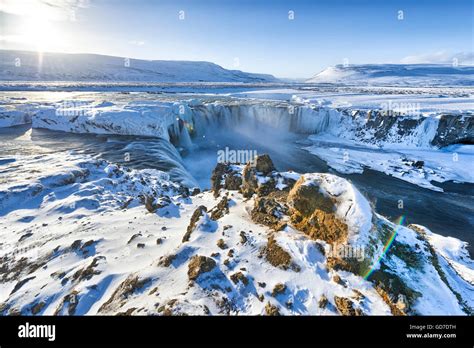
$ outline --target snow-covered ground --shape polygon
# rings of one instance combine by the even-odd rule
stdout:
[[[250,91],[245,93],[196,95],[191,99],[186,95],[121,94],[81,93],[56,95],[52,92],[50,100],[40,99],[39,93],[33,93],[35,102],[19,98],[17,93],[5,94],[2,99],[1,127],[31,122],[34,127],[77,133],[153,136],[175,141],[182,147],[192,147],[192,137],[200,136],[209,127],[220,129],[242,127],[271,128],[284,133],[292,132],[310,135],[304,148],[327,162],[330,167],[342,173],[362,173],[365,168],[373,169],[429,189],[442,190],[431,182],[474,182],[473,169],[474,158],[472,145],[458,145],[474,140],[473,122],[474,100],[469,89],[437,90],[432,88],[406,94],[378,89],[379,93],[365,94],[361,91],[349,93],[299,91],[291,89]],[[446,97],[440,97],[440,93],[444,93]]]
[[[449,181],[474,183],[474,145],[452,145],[442,149],[399,147],[384,147],[372,146],[338,138],[326,135],[314,135],[309,138],[313,144],[305,148],[310,152],[325,160],[330,167],[341,173],[347,174],[354,173],[363,173],[364,168],[369,168],[395,177],[425,188],[438,191],[443,191],[440,187],[431,184]]]
[[[3,314],[70,315],[127,313],[135,315],[174,314],[309,314],[313,315],[362,314],[388,315],[401,310],[411,314],[465,314],[473,311],[473,261],[468,258],[464,243],[456,239],[438,236],[419,226],[415,229],[397,227],[372,211],[368,202],[349,182],[329,174],[305,174],[305,185],[319,185],[321,192],[336,201],[336,217],[347,224],[351,235],[349,243],[369,246],[366,256],[375,270],[373,278],[330,267],[327,250],[332,245],[322,240],[314,240],[294,227],[284,215],[279,217],[289,225],[277,230],[253,221],[251,212],[258,197],[246,199],[238,191],[222,188],[217,197],[210,191],[193,194],[169,180],[166,174],[155,170],[134,170],[71,153],[5,157],[0,162],[0,239],[2,250],[1,310]],[[261,184],[278,177],[277,192],[299,176],[295,173],[259,175]],[[397,233],[393,246],[379,264],[375,262],[382,248],[386,233],[391,230]],[[268,255],[270,246],[273,252],[289,256],[288,267],[275,266]],[[199,206],[205,206],[208,210],[193,219]],[[404,285],[399,288],[385,288],[386,282]],[[227,207],[219,205],[227,196]],[[190,231],[187,241],[183,238]]]
[[[338,65],[329,67],[312,77],[306,82],[315,83],[342,84],[347,85],[396,86],[474,86],[474,67],[470,66],[459,66],[435,64],[378,64],[348,65]]]
[[[256,185],[262,189],[249,198],[226,182],[218,193],[207,191],[192,194],[193,180],[187,180],[188,188],[171,181],[169,174],[154,169],[136,170],[84,155],[63,150],[56,153],[35,153],[31,155],[5,155],[0,158],[0,244],[3,254],[0,287],[0,310],[2,314],[315,314],[473,314],[473,263],[467,252],[467,244],[453,237],[443,237],[422,226],[397,226],[376,212],[369,202],[350,182],[331,174],[305,173],[303,183],[310,188],[318,187],[322,196],[334,203],[334,210],[325,217],[328,232],[336,226],[347,230],[346,245],[366,251],[363,260],[355,264],[335,264],[330,252],[333,242],[316,237],[299,225],[286,191],[301,175],[293,172],[257,174]],[[363,173],[367,167],[431,190],[442,191],[436,184],[448,181],[474,183],[473,121],[473,94],[471,88],[387,88],[359,87],[327,89],[289,86],[284,88],[239,90],[228,93],[214,89],[203,92],[185,94],[66,92],[4,92],[0,97],[0,128],[31,123],[32,127],[81,134],[131,135],[156,137],[184,152],[195,150],[198,138],[203,142],[210,133],[254,136],[271,145],[290,138],[289,134],[300,134],[297,145],[318,156],[338,173]],[[246,177],[242,166],[232,166],[233,181]],[[394,234],[395,240],[384,257],[383,248]],[[267,225],[276,217],[281,225]],[[268,194],[266,185],[277,182]],[[288,264],[275,266],[282,258]]]
[[[244,82],[252,83],[259,82],[278,82],[276,78],[271,75],[248,73],[237,70],[227,70],[216,64],[210,62],[186,61],[146,60],[91,54],[41,53],[29,51],[0,50],[0,81],[89,81],[112,82],[123,81],[130,82],[134,81],[147,82]]]

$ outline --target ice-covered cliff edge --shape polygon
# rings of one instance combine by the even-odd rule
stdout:
[[[38,108],[32,117],[33,128],[43,128],[78,133],[137,135],[161,137],[183,148],[193,148],[193,139],[212,133],[230,131],[236,134],[271,134],[282,139],[288,134],[308,134],[307,150],[323,159],[334,169],[342,173],[360,173],[368,167],[433,190],[442,190],[431,183],[449,181],[474,182],[472,163],[473,150],[470,144],[474,143],[474,118],[469,111],[455,114],[445,113],[430,115],[407,115],[391,110],[353,110],[320,106],[309,103],[228,99],[213,101],[197,99],[175,101],[171,100],[141,101],[118,104],[107,102],[85,101],[67,101]]]

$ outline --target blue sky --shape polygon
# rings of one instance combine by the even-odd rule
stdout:
[[[9,49],[38,49],[54,51],[97,53],[147,59],[199,60],[212,61],[226,68],[274,74],[279,77],[308,77],[331,65],[341,64],[346,58],[350,64],[367,63],[386,63],[449,62],[455,56],[473,59],[473,0],[418,1],[412,0],[344,0],[318,1],[246,0],[71,0],[67,3],[60,0],[2,0],[0,7],[0,46]],[[31,16],[36,19],[41,30],[32,29]],[[288,11],[294,11],[294,20],[289,19]],[[184,11],[184,19],[179,19],[180,11]],[[399,20],[399,11],[403,11],[403,20]]]

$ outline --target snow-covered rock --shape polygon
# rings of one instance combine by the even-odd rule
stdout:
[[[243,197],[233,181],[224,179],[226,175],[240,175],[245,183],[244,166],[233,165],[214,178],[222,183],[213,191],[195,192],[169,181],[167,174],[152,170],[134,170],[75,154],[60,154],[8,157],[1,160],[0,167],[9,179],[0,183],[0,240],[3,250],[0,289],[1,314],[48,315],[124,314],[143,315],[163,315],[186,314],[196,315],[277,314],[290,315],[381,314],[457,314],[472,313],[472,262],[464,251],[462,242],[452,238],[444,239],[421,228],[399,227],[373,212],[365,198],[346,180],[327,174],[278,173],[275,169],[264,175],[258,171],[251,172],[256,182],[255,193],[248,198]],[[350,227],[349,247],[356,243],[368,249],[350,262],[373,269],[370,276],[345,268],[344,261],[355,257],[336,253],[326,241],[314,239],[296,228],[286,210],[286,195],[301,176],[310,185],[315,185],[334,202],[335,216]],[[282,223],[277,229],[255,221],[269,214],[275,214]],[[395,232],[394,242],[384,257],[379,257],[384,245]],[[187,230],[190,238],[182,239]]]
[[[28,124],[32,123],[32,116],[38,112],[38,105],[33,105],[25,103],[26,104],[14,104],[0,105],[0,128],[10,127],[19,125]]]

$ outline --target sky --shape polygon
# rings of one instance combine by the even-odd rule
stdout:
[[[0,48],[76,53],[94,53],[145,59],[210,61],[229,69],[272,74],[278,77],[307,78],[334,64],[393,63],[451,63],[453,58],[458,58],[459,64],[472,64],[474,56],[474,0],[435,0],[427,1],[405,0],[265,0],[44,0],[0,0]]]

